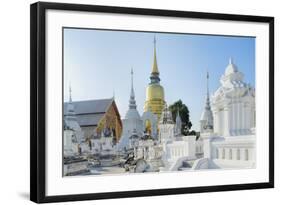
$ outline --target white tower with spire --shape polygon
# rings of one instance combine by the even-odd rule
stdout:
[[[70,85],[69,90],[69,101],[66,106],[67,106],[67,109],[64,120],[65,126],[65,128],[69,129],[74,131],[77,139],[80,143],[83,138],[84,134],[77,120],[77,117],[76,117],[74,105],[72,101],[72,90]]]
[[[69,101],[66,106],[67,106],[66,113],[64,119],[64,156],[70,156],[76,153],[78,153],[78,145],[79,143],[80,145],[83,140],[84,136],[84,132],[82,131],[77,119],[75,112],[74,105],[72,101],[72,95],[71,85],[69,88]]]
[[[207,87],[206,100],[204,109],[201,115],[200,122],[200,131],[201,133],[208,132],[212,132],[213,130],[213,115],[210,104],[209,93],[209,74],[207,71],[207,77],[206,75],[207,81]]]
[[[243,73],[239,72],[237,66],[233,62],[232,58],[230,58],[229,63],[225,70],[225,73],[221,77],[220,81],[221,85],[216,91],[212,97],[212,110],[214,114],[214,132],[220,135],[225,136],[229,136],[246,135],[251,133],[251,129],[255,127],[255,91],[253,87],[243,81],[244,76]]]
[[[256,147],[255,124],[255,89],[243,81],[244,76],[238,69],[231,58],[230,59],[224,73],[220,79],[221,86],[214,93],[211,98],[211,107],[213,114],[213,133],[209,132],[204,132],[200,134],[200,138],[202,138],[204,143],[204,158],[209,158],[212,162],[208,164],[210,167],[219,168],[254,168],[256,165]]]
[[[135,94],[133,80],[133,69],[131,69],[131,87],[129,103],[129,108],[126,114],[124,119],[122,120],[123,124],[123,131],[122,136],[118,145],[119,150],[120,149],[123,149],[124,147],[129,148],[130,142],[129,144],[129,139],[134,133],[134,135],[137,134],[138,136],[142,136],[143,132],[143,122],[138,112],[135,98]]]

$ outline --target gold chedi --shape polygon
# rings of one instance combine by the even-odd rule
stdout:
[[[157,115],[158,119],[159,120],[165,104],[164,91],[163,87],[160,84],[159,72],[157,63],[156,50],[156,41],[154,37],[154,54],[152,70],[150,77],[150,82],[146,89],[146,99],[144,107],[144,111],[150,111],[155,114]]]

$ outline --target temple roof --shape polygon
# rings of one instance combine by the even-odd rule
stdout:
[[[104,113],[100,114],[95,114],[79,115],[77,116],[77,120],[80,126],[86,126],[97,125],[101,119],[104,115]]]
[[[101,113],[105,113],[109,107],[112,103],[113,102],[113,98],[109,98],[111,99],[103,99],[93,100],[79,101],[71,102],[74,104],[75,110],[76,115],[83,114],[92,114]],[[67,111],[67,106],[68,102],[65,102],[64,105],[64,113],[68,112]]]
[[[97,125],[103,116],[107,111],[114,101],[114,100],[115,99],[111,98],[109,99],[105,99],[91,100],[81,101],[71,102],[74,106],[77,120],[80,126],[90,126]],[[67,112],[67,108],[68,102],[64,102],[64,116]]]

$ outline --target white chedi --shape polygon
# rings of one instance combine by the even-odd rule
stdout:
[[[207,71],[207,89],[206,100],[203,112],[202,112],[200,120],[200,133],[211,132],[213,131],[213,115],[210,104],[209,93],[209,87],[208,82],[209,78],[209,74]]]
[[[77,120],[73,103],[72,102],[71,92],[71,88],[69,88],[69,102],[67,105],[67,112],[64,118],[64,156],[70,156],[78,154],[81,151],[80,146],[82,142],[84,137],[84,133],[81,128]]]
[[[69,103],[67,103],[67,112],[64,119],[65,126],[69,129],[74,131],[77,139],[77,142],[80,143],[82,142],[84,137],[84,133],[81,128],[77,120],[77,119],[73,102],[72,103],[72,98],[71,93],[72,91],[70,87],[69,90]]]
[[[123,127],[122,136],[117,146],[119,150],[130,147],[130,136],[131,136],[136,132],[137,135],[141,136],[143,132],[143,122],[141,118],[137,109],[137,107],[135,97],[133,82],[133,70],[131,70],[131,88],[129,104],[129,108],[126,114],[124,119],[122,121]]]

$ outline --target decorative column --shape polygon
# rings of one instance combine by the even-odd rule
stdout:
[[[242,100],[240,103],[240,107],[241,111],[240,109],[241,113],[241,134],[244,135],[245,133],[245,115],[244,104]]]
[[[232,135],[236,135],[236,129],[237,125],[236,127],[237,122],[236,124],[236,118],[235,117],[237,112],[235,104],[235,102],[236,101],[232,100],[232,123],[233,121],[232,126]]]
[[[228,160],[229,158],[229,148],[225,148],[225,159]]]
[[[222,159],[222,148],[218,148],[219,154],[218,159]]]
[[[251,127],[251,118],[250,114],[251,116],[250,107],[248,103],[245,103],[245,128],[247,131],[247,133],[250,129]]]
[[[211,155],[212,150],[211,145],[211,141],[210,136],[203,136],[203,144],[204,154],[204,158],[209,158],[213,157]]]
[[[238,129],[240,136],[242,134],[243,126],[243,118],[242,120],[243,116],[242,103],[240,100],[238,103],[238,109],[239,107],[238,111],[239,117],[238,116],[239,127],[239,131]]]
[[[224,123],[223,132],[224,136],[228,136],[230,135],[229,128],[229,109],[227,105],[224,107],[223,113],[224,115]]]
[[[229,115],[228,117],[229,121],[229,134],[232,135],[233,129],[233,116],[232,118],[233,114],[233,109],[231,105],[229,107],[229,113],[228,111]]]
[[[220,121],[219,123],[218,112],[218,110],[217,109],[213,109],[214,119],[214,123],[213,121],[214,125],[214,133],[218,133],[219,129],[218,124],[219,126]]]
[[[253,105],[251,108],[251,114],[250,112],[251,118],[250,123],[251,121],[250,125],[250,128],[255,127],[255,108]]]

